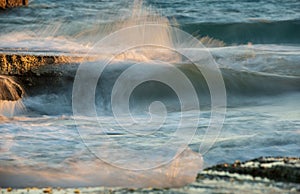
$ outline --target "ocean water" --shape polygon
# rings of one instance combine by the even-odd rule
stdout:
[[[45,77],[37,77],[37,84],[33,86],[24,86],[23,109],[11,112],[12,104],[1,102],[0,133],[0,186],[107,186],[166,187],[179,186],[192,182],[200,169],[219,163],[250,159],[262,156],[300,156],[300,2],[296,0],[278,1],[241,0],[237,1],[213,1],[209,0],[193,1],[182,0],[158,1],[130,1],[62,0],[56,1],[34,0],[26,7],[0,11],[0,53],[23,53],[39,55],[67,55],[96,56],[96,61],[77,64],[65,64],[61,66],[67,76],[57,78],[56,82]],[[225,87],[225,93],[219,90],[215,91],[219,74]],[[181,31],[192,35],[204,44],[193,44],[191,37]],[[199,59],[202,72],[192,59]],[[147,27],[132,27],[143,24],[152,24]],[[211,37],[210,42],[204,41],[206,36]],[[147,46],[135,48],[135,44]],[[98,70],[107,63],[103,71]],[[186,58],[177,56],[184,53]],[[113,56],[114,60],[106,61]]]

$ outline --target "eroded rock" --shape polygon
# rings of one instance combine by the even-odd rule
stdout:
[[[8,75],[17,76],[23,75],[27,73],[32,73],[38,75],[44,73],[46,73],[43,68],[48,65],[56,65],[63,64],[78,63],[82,62],[84,60],[83,57],[69,56],[47,56],[31,55],[9,54],[0,54],[0,74]],[[50,68],[49,71],[51,70]]]
[[[6,8],[10,8],[20,6],[24,6],[28,5],[28,0],[0,0],[0,8],[4,9]]]
[[[237,161],[232,164],[220,164],[207,169],[205,171],[214,173],[219,172],[227,172],[233,174],[233,173],[243,175],[249,175],[253,177],[267,178],[272,180],[286,182],[300,183],[300,158],[280,157],[262,157],[244,162]]]

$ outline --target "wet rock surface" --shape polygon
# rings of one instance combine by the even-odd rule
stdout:
[[[83,59],[83,57],[71,56],[64,56],[58,55],[60,56],[50,55],[32,55],[28,54],[28,55],[24,54],[20,55],[21,54],[1,54],[0,52],[0,74],[6,75],[19,76],[25,76],[29,74],[39,75],[44,74],[48,74],[55,71],[57,66],[58,65],[63,64],[80,63]]]
[[[45,90],[41,90],[41,88],[45,88],[47,85],[47,93],[57,93],[60,91],[69,90],[69,86],[68,88],[67,85],[73,84],[74,78],[78,67],[81,62],[86,61],[91,61],[94,59],[86,57],[74,55],[49,55],[39,55],[12,53],[0,53],[0,75],[10,77],[18,83],[23,88],[26,95],[37,95],[42,93],[43,91],[45,95]]]
[[[14,80],[9,77],[3,76],[0,75],[0,85],[1,91],[0,96],[0,100],[12,101],[16,101],[20,99],[24,94],[24,92],[21,86],[17,84]]]
[[[19,6],[23,6],[28,5],[28,0],[0,0],[0,8],[4,9],[6,8],[10,8]]]
[[[0,0],[0,8],[4,9],[5,7],[6,9],[6,0]]]
[[[300,171],[299,166],[300,162],[300,158],[278,157],[262,157],[250,161],[242,162],[237,161],[232,164],[220,164],[206,169],[199,173],[196,179],[196,181],[182,188],[166,188],[162,189],[156,188],[117,188],[97,187],[75,188],[63,188],[65,189],[57,188],[26,188],[22,189],[4,188],[0,190],[1,193],[7,193],[11,192],[18,193],[46,193],[49,191],[52,193],[126,193],[300,193],[300,174],[299,176]]]
[[[220,164],[207,169],[205,170],[207,171],[224,172],[241,174],[242,175],[250,175],[253,177],[257,177],[266,178],[277,181],[287,182],[300,183],[300,159],[298,158],[280,157],[276,158],[272,157],[263,157],[244,162],[236,161],[232,164]]]

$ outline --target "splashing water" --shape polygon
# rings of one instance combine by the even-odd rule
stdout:
[[[45,166],[37,159],[32,159],[29,163],[34,162],[39,169],[39,171],[25,163],[30,159],[17,156],[12,156],[15,160],[20,162],[24,168],[13,169],[0,167],[0,173],[6,180],[0,181],[0,185],[4,185],[8,183],[12,185],[13,180],[17,177],[24,177],[17,181],[16,186],[32,184],[47,185],[51,184],[63,186],[90,185],[94,186],[105,185],[109,186],[160,187],[182,186],[193,181],[197,173],[202,167],[202,160],[201,155],[189,149],[185,149],[180,155],[170,162],[159,168],[155,168],[144,171],[133,171],[117,168],[112,165],[108,165],[97,158],[93,157],[84,162],[81,155],[77,157],[78,152],[73,156],[63,153],[61,155],[63,162],[56,164],[58,155],[52,156],[48,153],[44,156],[39,158],[50,160]],[[143,8],[142,1],[135,1],[132,15],[128,18],[121,21],[103,26],[97,26],[92,30],[88,30],[75,36],[70,42],[74,43],[69,46],[75,45],[79,48],[75,51],[86,52],[88,49],[88,55],[96,56],[99,61],[112,57],[117,61],[141,61],[145,62],[153,60],[159,60],[167,62],[177,62],[181,60],[177,53],[167,48],[174,48],[173,38],[169,28],[171,25],[168,19],[161,16],[148,8]],[[130,33],[122,34],[116,38],[104,41],[106,44],[94,45],[104,37],[117,31],[130,28]],[[7,80],[17,95],[12,102],[16,102],[23,96],[23,90],[14,82],[10,79]],[[136,45],[142,45],[146,44],[157,45],[162,45],[162,49],[154,49],[148,46],[130,49],[120,53],[117,52],[130,45]],[[62,145],[68,141],[64,141],[64,143],[50,144],[50,152],[59,150],[77,152],[79,150],[74,150],[74,146],[69,147],[65,146],[61,149],[56,149],[55,145]],[[61,138],[67,136],[68,132],[65,130],[60,135],[56,130],[53,134],[62,142]],[[120,159],[125,156],[129,153],[119,153],[113,152],[112,155]],[[43,131],[48,129],[43,123],[36,131]],[[158,28],[148,28],[146,26],[151,24],[163,26]],[[92,51],[85,47],[79,45],[93,45]],[[43,141],[38,147],[39,148],[48,143],[47,141]],[[91,129],[97,133],[98,125]],[[49,131],[44,133],[46,137],[51,136]],[[145,26],[146,28],[131,28],[135,26]],[[85,129],[89,124],[85,124],[80,125]],[[7,144],[8,150],[12,151],[10,144]],[[120,136],[122,140],[127,141],[125,136]],[[28,151],[38,155],[36,150]],[[75,149],[83,149],[81,144]],[[47,39],[38,39],[38,42],[42,42]],[[58,42],[59,38],[55,38],[54,42]],[[94,125],[94,119],[89,123]],[[14,146],[20,142],[14,141]],[[76,139],[77,146],[80,140]],[[85,153],[88,158],[90,153]],[[53,165],[53,170],[48,168]],[[31,139],[30,143],[36,141]],[[134,145],[136,142],[128,143]],[[94,134],[88,137],[95,137]],[[57,33],[57,29],[52,32]],[[18,92],[18,88],[22,93]],[[29,129],[33,129],[32,125]],[[102,145],[94,145],[97,147]],[[70,49],[71,54],[73,49]],[[63,127],[66,127],[64,122]],[[54,166],[51,162],[54,161]],[[141,163],[141,166],[146,165]],[[152,140],[156,139],[152,137]],[[26,139],[25,143],[28,143]]]
[[[153,60],[159,60],[171,62],[179,62],[181,59],[179,55],[165,48],[172,48],[174,47],[172,34],[170,29],[171,23],[167,18],[163,17],[152,9],[148,7],[143,7],[143,1],[137,0],[134,3],[131,16],[114,23],[103,25],[105,26],[97,26],[93,29],[82,32],[75,36],[76,41],[79,42],[83,45],[92,45],[89,55],[96,55],[99,60],[112,57],[116,61],[132,61],[145,62]],[[118,37],[105,41],[105,44],[97,44],[98,41],[123,29],[129,29],[130,33],[118,34]],[[155,49],[144,46],[138,48],[134,47],[130,49],[125,49],[130,45],[147,45],[145,44],[158,45],[162,45],[162,49]],[[153,25],[162,26],[159,28],[150,28],[146,25]],[[116,52],[124,49],[124,53]],[[139,28],[133,28],[137,26],[142,26]]]
[[[160,60],[165,62],[178,63],[174,65],[191,77],[201,93],[201,102],[211,101],[205,99],[206,86],[204,78],[188,63],[180,64],[182,60],[176,53],[166,49],[149,47],[133,48],[121,53],[115,52],[127,46],[136,44],[141,45],[149,43],[163,45],[168,48],[192,48],[177,44],[179,37],[172,36],[168,27],[173,25],[172,21],[143,6],[141,1],[136,1],[130,16],[116,21],[117,10],[113,10],[114,18],[110,24],[101,24],[98,17],[87,17],[92,24],[83,21],[82,13],[89,12],[76,2],[72,5],[58,1],[56,9],[46,9],[53,15],[65,15],[52,13],[62,9],[70,11],[75,17],[70,19],[50,21],[43,25],[41,17],[36,17],[36,32],[32,26],[28,29],[16,30],[12,33],[1,35],[0,49],[11,48],[21,48],[16,52],[29,52],[35,54],[79,54],[96,56],[99,61],[94,62],[96,71],[103,58],[114,57],[116,63],[107,68],[97,87],[98,94],[97,99],[99,110],[99,120],[107,130],[107,134],[97,131],[99,127],[94,118],[79,117],[78,124],[85,130],[91,132],[90,139],[91,146],[96,149],[101,146],[102,141],[112,139],[125,146],[131,146],[135,149],[159,146],[167,140],[177,127],[180,115],[177,111],[179,107],[173,98],[173,93],[169,94],[165,87],[147,83],[138,88],[130,100],[140,106],[141,111],[147,111],[149,100],[162,99],[173,111],[166,120],[166,128],[156,135],[137,138],[130,133],[134,129],[138,129],[143,123],[129,123],[127,118],[121,118],[128,127],[128,131],[113,122],[114,117],[106,116],[106,107],[110,107],[110,92],[118,76],[133,62]],[[193,181],[203,162],[199,153],[195,152],[203,141],[203,135],[210,119],[210,111],[204,106],[197,132],[199,134],[181,155],[163,168],[146,171],[128,171],[116,168],[95,158],[84,146],[75,128],[74,117],[69,115],[71,107],[63,90],[60,94],[53,93],[49,94],[43,83],[39,83],[42,95],[29,97],[23,100],[28,110],[24,117],[17,117],[1,126],[0,153],[0,186],[14,186],[18,187],[35,186],[109,186],[164,187],[181,186]],[[206,46],[222,48],[209,49],[223,67],[224,76],[234,96],[231,100],[232,106],[220,138],[204,159],[207,166],[221,162],[230,162],[236,159],[242,160],[265,155],[294,155],[299,153],[299,111],[294,109],[299,103],[299,95],[282,97],[260,96],[260,90],[281,92],[286,87],[299,91],[299,78],[285,76],[285,71],[294,76],[298,75],[299,47],[264,45],[223,47],[225,43],[208,37],[198,38]],[[155,65],[165,67],[158,63],[142,63],[144,70],[127,77],[133,81],[141,79],[150,74]],[[221,23],[221,30],[219,24],[210,24],[212,29],[224,37],[215,37],[223,41],[228,24]],[[130,33],[119,33],[104,44],[94,45],[98,41],[115,32],[130,27]],[[8,110],[0,111],[10,115],[9,110],[14,110],[15,101],[1,100]],[[119,159],[126,158],[126,153],[116,149],[108,153]],[[193,124],[197,122],[195,117],[196,113],[192,112],[183,119],[187,123]],[[265,71],[269,73],[277,72],[283,77],[249,73],[248,69],[256,72]],[[136,25],[141,26],[148,24],[165,26],[160,28],[131,28]],[[95,2],[84,1],[83,4],[91,7],[98,14],[103,9],[94,9]],[[188,28],[194,27],[206,29],[207,24],[187,24]],[[149,119],[136,110],[137,120]],[[181,81],[177,76],[169,75],[167,70],[161,77],[169,77]],[[23,21],[17,19],[15,23],[6,24],[10,29]],[[173,145],[163,150],[167,154],[174,150]],[[161,106],[150,106],[155,114]],[[151,122],[148,126],[152,130],[158,122]],[[251,99],[244,95],[245,91],[251,94]],[[33,11],[41,12],[41,7],[36,7]],[[94,71],[90,69],[89,80]],[[137,162],[136,158],[132,157],[130,161]],[[186,96],[190,96],[191,92],[185,92]],[[80,15],[76,15],[77,7],[79,11]],[[173,1],[169,3],[171,10]],[[154,152],[153,157],[159,157]],[[194,53],[187,50],[189,55]],[[144,96],[148,101],[143,102]],[[145,159],[142,164],[149,162]],[[65,68],[71,67],[64,64]],[[190,124],[186,129],[191,129]],[[100,5],[110,4],[106,2]]]
[[[12,78],[6,76],[0,75],[0,91],[1,89],[0,98],[0,116],[11,117],[13,116],[15,112],[22,109],[23,107],[22,98],[24,94],[24,91],[20,85],[15,82]]]
[[[172,27],[168,19],[157,14],[148,8],[143,8],[142,1],[135,1],[132,14],[129,18],[112,25],[108,25],[105,29],[108,35],[96,42],[90,53],[100,57],[97,62],[87,63],[81,64],[77,71],[74,82],[72,97],[72,108],[75,119],[83,116],[92,117],[97,117],[93,108],[95,103],[93,87],[102,82],[99,76],[102,75],[102,70],[109,66],[117,65],[116,61],[129,61],[130,67],[120,74],[115,81],[111,93],[111,110],[115,119],[123,129],[125,129],[136,135],[138,133],[147,136],[148,132],[166,128],[163,124],[168,115],[165,107],[163,103],[149,103],[149,111],[145,111],[147,115],[143,118],[132,116],[131,111],[128,107],[132,91],[140,84],[149,81],[156,81],[166,85],[174,90],[180,100],[182,111],[197,109],[198,99],[193,87],[185,75],[174,66],[172,62],[181,62],[183,54],[176,49],[186,48],[191,48],[187,44],[193,42],[191,37]],[[104,143],[91,152],[101,153],[100,158],[114,166],[124,169],[135,170],[146,170],[159,167],[172,161],[177,154],[183,152],[189,139],[196,128],[197,123],[196,121],[189,132],[185,132],[185,136],[180,139],[175,134],[175,140],[171,138],[172,150],[168,150],[168,154],[161,152],[160,149],[165,146],[166,142],[154,149],[144,146],[142,155],[135,152],[140,150],[129,149],[125,146],[122,147],[126,149],[118,150],[118,152],[127,153],[123,155],[116,155],[117,159],[113,156],[111,148],[119,147],[120,146],[108,145],[111,142],[115,143],[110,138],[108,142],[100,141]],[[79,126],[78,129],[81,136],[88,147],[93,147],[89,140],[93,132]],[[176,129],[180,131],[184,130],[183,123],[180,123]],[[134,161],[130,161],[130,155],[137,156]],[[140,103],[135,103],[134,108],[140,108]],[[106,95],[111,92],[100,92],[100,95]],[[148,122],[152,124],[150,128],[144,125]],[[192,46],[195,46],[201,42],[196,41]],[[158,155],[154,160],[153,151]],[[90,87],[82,87],[82,83],[87,85]],[[184,90],[189,91],[188,97]],[[149,63],[138,63],[140,62],[151,62]],[[184,41],[189,39],[189,43]],[[99,100],[100,104],[104,100]]]

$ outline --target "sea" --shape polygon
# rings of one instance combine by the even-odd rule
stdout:
[[[264,156],[300,156],[300,0],[294,0],[217,0],[141,0],[29,0],[29,6],[0,10],[0,53],[21,54],[47,56],[80,56],[85,58],[77,63],[55,64],[51,68],[59,68],[60,74],[41,74],[35,79],[38,83],[31,85],[18,81],[18,76],[12,77],[24,90],[24,95],[17,103],[0,101],[0,187],[71,187],[94,186],[143,187],[177,187],[191,183],[202,169],[221,163],[231,163],[237,160],[243,161]]]

